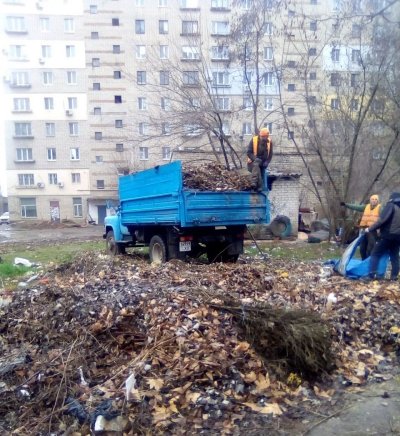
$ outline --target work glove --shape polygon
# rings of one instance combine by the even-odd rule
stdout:
[[[260,158],[255,158],[253,162],[253,163],[257,165],[261,165],[262,161]]]
[[[370,229],[369,231],[369,228],[365,228],[364,231],[365,233],[369,233]]]

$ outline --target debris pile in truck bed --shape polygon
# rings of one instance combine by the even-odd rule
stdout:
[[[197,432],[239,434],[254,426],[273,431],[282,428],[284,420],[312,412],[330,414],[330,401],[338,396],[338,386],[360,386],[368,380],[380,380],[390,377],[396,360],[395,349],[400,323],[400,297],[396,285],[384,283],[366,285],[334,276],[326,278],[320,271],[320,265],[282,260],[233,264],[206,264],[174,261],[158,266],[150,265],[146,259],[137,255],[113,258],[102,255],[87,254],[32,283],[29,288],[2,295],[2,301],[13,301],[0,307],[0,410],[2,431],[20,435],[72,431],[76,434],[100,433],[110,427],[119,432],[184,434]],[[332,337],[332,350],[337,368],[331,378],[322,377],[312,383],[305,381],[300,366],[292,365],[291,373],[283,375],[254,346],[255,324],[249,337],[244,334],[248,323],[239,328],[235,321],[240,317],[240,304],[245,315],[262,303],[276,309],[275,317],[288,309],[314,312],[329,324]],[[227,296],[236,303],[232,312],[214,306],[223,306]],[[333,292],[338,300],[332,306],[326,297]],[[266,329],[274,328],[267,320]]]
[[[184,163],[183,166],[183,184],[185,188],[203,191],[251,191],[251,185],[250,174],[243,170],[228,170],[222,165],[215,162],[209,162],[202,165],[196,165]]]

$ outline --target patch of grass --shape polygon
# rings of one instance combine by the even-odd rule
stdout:
[[[306,242],[290,241],[258,241],[258,245],[265,254],[274,258],[295,260],[302,261],[321,261],[341,257],[342,253],[342,249],[335,244],[324,242],[317,244],[310,244]],[[245,254],[250,256],[259,254],[257,247],[251,243],[245,247]]]
[[[12,278],[19,277],[23,275],[27,272],[30,271],[30,268],[23,266],[19,265],[17,266],[10,263],[3,263],[1,264],[0,265],[0,278],[4,279],[7,278]]]

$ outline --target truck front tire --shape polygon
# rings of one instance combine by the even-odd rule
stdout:
[[[159,263],[157,264],[165,263],[167,260],[167,249],[166,244],[162,237],[158,235],[155,235],[151,238],[149,248],[150,261],[153,263]]]
[[[116,242],[115,239],[114,232],[111,230],[109,230],[106,235],[106,247],[108,254],[114,255],[123,254],[125,253],[125,246],[122,244]]]

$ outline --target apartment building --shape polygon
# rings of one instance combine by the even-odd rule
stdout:
[[[334,16],[341,2],[334,0],[293,0],[287,8],[276,7],[279,2],[265,0],[2,0],[5,43],[3,47],[6,124],[6,136],[9,207],[13,219],[66,219],[103,221],[108,204],[117,199],[118,175],[147,168],[173,159],[192,160],[223,159],[220,140],[221,136],[231,144],[230,157],[234,155],[245,164],[245,151],[256,127],[269,127],[275,146],[273,169],[299,173],[305,169],[292,139],[302,136],[302,126],[311,121],[307,103],[313,99],[327,98],[330,91],[320,85],[338,69],[349,70],[341,51],[336,62],[329,40],[335,30]],[[259,3],[262,19],[262,35],[257,41],[260,57],[256,60],[254,44],[245,43],[244,33],[240,31],[240,16],[254,10],[254,2]],[[347,47],[356,64],[359,47]],[[254,115],[254,95],[257,96],[257,126]],[[254,15],[246,25],[256,26]]]

